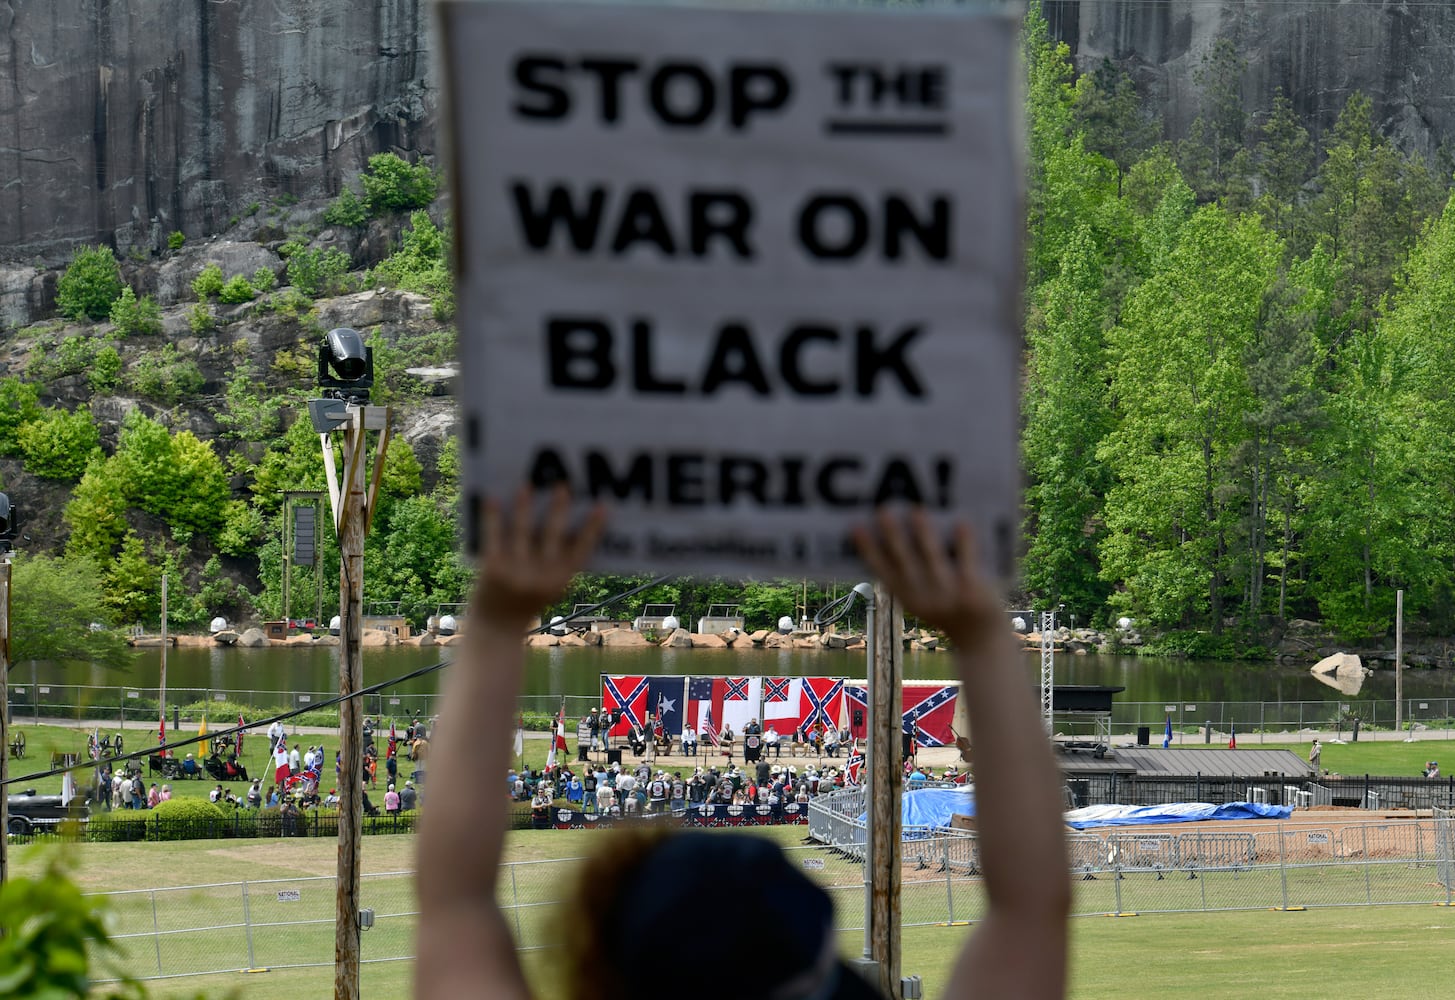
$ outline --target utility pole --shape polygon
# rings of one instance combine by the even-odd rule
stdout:
[[[869,769],[869,822],[866,864],[873,880],[870,908],[865,916],[869,929],[870,950],[880,992],[891,1000],[900,999],[900,932],[902,792],[902,719],[900,707],[902,687],[902,654],[898,606],[888,588],[876,582],[873,655],[868,667],[869,743],[866,759]]]
[[[1397,734],[1403,730],[1403,693],[1402,686],[1403,664],[1403,589],[1398,589],[1396,595],[1396,636],[1395,659],[1395,728]]]
[[[326,398],[307,401],[310,418],[320,440],[332,514],[340,550],[339,614],[340,618],[339,686],[340,750],[338,859],[336,885],[335,960],[335,1000],[359,1000],[360,936],[361,932],[360,881],[362,806],[362,665],[362,603],[364,542],[375,506],[389,442],[392,411],[389,407],[366,405],[373,382],[372,352],[355,329],[335,328],[318,347],[318,385]],[[366,437],[369,430],[379,431],[371,482],[365,490]],[[344,473],[340,484],[332,441],[333,432],[343,432]]]
[[[8,793],[8,785],[3,785],[8,776],[8,762],[10,739],[10,717],[8,697],[8,673],[10,666],[10,595],[11,565],[8,553],[0,550],[0,793]],[[8,878],[7,838],[8,814],[6,794],[0,794],[0,885]]]
[[[392,414],[390,408],[350,403],[335,428],[343,431],[344,470],[341,484],[337,476],[330,430],[320,431],[326,475],[340,550],[340,592],[339,715],[340,719],[339,838],[336,889],[335,966],[335,1000],[359,1000],[360,930],[359,924],[362,806],[362,728],[363,706],[358,695],[362,688],[362,607],[364,542],[372,517],[387,450]],[[380,430],[371,483],[365,487],[366,431]]]
[[[166,688],[167,653],[168,641],[168,575],[164,572],[161,583],[161,637],[159,695],[159,741],[165,744]]]

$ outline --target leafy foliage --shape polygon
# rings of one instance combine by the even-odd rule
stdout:
[[[132,390],[142,396],[168,406],[193,397],[204,387],[205,380],[195,360],[180,354],[174,344],[163,344],[159,351],[145,353],[139,358],[130,372],[127,381]]]
[[[72,411],[54,409],[47,411],[40,417],[21,426],[19,433],[20,449],[28,470],[36,475],[53,479],[79,479],[93,457],[100,453],[100,437],[88,407],[82,406]]]
[[[119,265],[110,247],[98,246],[79,249],[57,283],[57,307],[63,315],[76,319],[102,320],[108,317],[113,303],[122,293],[123,287]]]
[[[330,225],[354,228],[363,226],[368,220],[368,206],[355,193],[352,189],[345,187],[325,210],[323,216],[325,222]]]
[[[192,283],[192,290],[200,302],[205,302],[218,296],[224,287],[225,279],[220,265],[212,262],[204,266]]]
[[[334,248],[298,248],[287,259],[287,274],[289,282],[296,290],[309,297],[338,294],[348,289],[347,276],[351,262],[347,253]]]
[[[383,281],[395,287],[425,295],[431,300],[437,318],[444,319],[452,315],[454,308],[452,279],[446,262],[447,233],[438,229],[425,211],[416,211],[410,215],[410,228],[402,235],[400,248],[372,271],[372,279]]]
[[[161,309],[152,296],[148,295],[138,299],[129,285],[123,289],[120,295],[111,305],[109,316],[117,334],[123,337],[160,334],[163,328]]]
[[[222,287],[218,294],[219,301],[224,304],[239,304],[253,300],[259,292],[245,275],[236,275],[229,279]]]
[[[129,1000],[146,996],[141,984],[120,971],[121,966],[108,958],[120,949],[111,939],[103,901],[85,894],[68,875],[75,864],[75,854],[52,850],[43,871],[36,878],[11,878],[0,884],[0,989],[13,1000],[55,1000],[101,996],[111,1000]],[[121,981],[100,993],[92,987],[90,955],[98,952],[108,956],[105,975]]]
[[[19,429],[25,424],[40,418],[43,412],[39,402],[38,388],[34,384],[12,376],[0,377],[0,455],[16,455],[20,453]]]
[[[405,211],[425,208],[435,200],[439,182],[433,171],[423,164],[413,165],[392,153],[379,153],[369,158],[367,171],[361,177],[365,202],[371,214],[378,215],[395,211]]]
[[[115,667],[128,663],[129,653],[122,638],[108,628],[92,628],[93,623],[106,627],[113,619],[104,601],[104,584],[95,563],[85,559],[59,559],[18,554],[12,570],[11,607],[11,659],[16,663],[31,661],[69,661],[97,663]]]

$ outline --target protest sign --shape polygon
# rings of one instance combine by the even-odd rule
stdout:
[[[1012,95],[1018,23],[1010,15],[947,10],[738,10],[504,2],[443,4],[442,11],[458,232],[461,437],[466,504],[564,480],[577,498],[607,500],[614,513],[595,568],[754,575],[858,575],[847,529],[882,502],[921,502],[942,522],[964,515],[978,526],[987,560],[1008,571],[1018,520],[1019,283],[1022,227],[1020,110]]]

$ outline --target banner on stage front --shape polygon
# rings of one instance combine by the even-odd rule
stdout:
[[[1023,227],[1020,110],[1014,98],[1017,22],[1008,11],[730,9],[496,1],[441,5],[457,195],[462,444],[467,505],[512,494],[520,484],[566,484],[578,500],[607,500],[614,513],[594,566],[603,570],[847,577],[861,574],[848,531],[881,502],[922,503],[941,523],[967,516],[977,525],[991,570],[1008,573],[1017,532],[1020,234]]]

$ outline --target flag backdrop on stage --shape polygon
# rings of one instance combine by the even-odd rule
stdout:
[[[645,721],[649,710],[647,706],[649,678],[644,676],[623,676],[603,675],[602,707],[606,710],[621,709],[624,715],[609,731],[609,736],[626,736],[633,725],[645,728]]]
[[[957,729],[956,717],[961,709],[958,696],[960,684],[935,681],[925,682],[905,681],[901,691],[901,728],[904,733],[912,733],[921,746],[940,746],[953,745],[957,731],[962,732],[965,724],[962,717]],[[862,683],[849,683],[844,688],[851,737],[866,739],[868,713],[867,690]]]
[[[661,714],[660,722],[665,733],[676,737],[681,733],[685,716],[687,686],[690,678],[680,676],[652,676],[647,678],[648,687],[646,708],[648,715]]]
[[[797,728],[801,713],[801,695],[803,682],[801,678],[770,677],[764,678],[763,687],[762,720],[765,730],[771,722],[779,733],[788,736]]]

